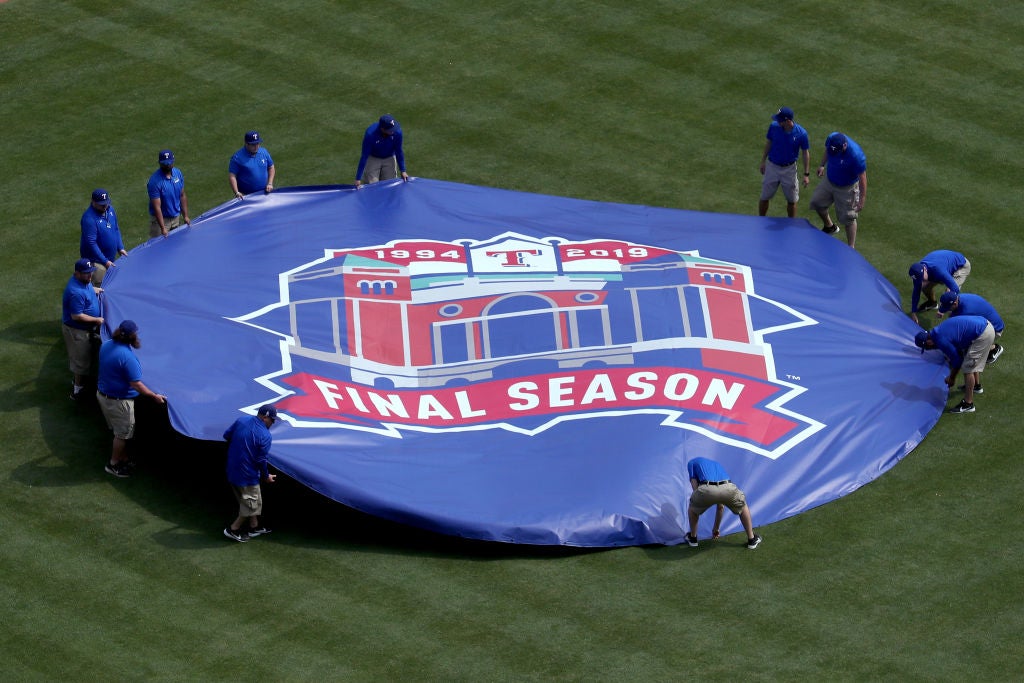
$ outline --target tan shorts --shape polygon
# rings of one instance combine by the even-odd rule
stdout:
[[[257,516],[262,514],[262,501],[261,488],[259,485],[239,487],[232,485],[232,489],[239,504],[239,511],[238,516],[243,517],[250,517]]]
[[[63,335],[69,359],[69,364],[71,372],[76,375],[88,375],[92,370],[100,340],[98,335],[87,330],[82,330],[63,323],[62,327]]]
[[[981,373],[985,368],[989,352],[995,340],[995,330],[989,322],[982,334],[972,342],[965,355],[964,360],[961,366],[961,370],[964,374],[971,373]]]
[[[363,183],[372,183],[382,180],[388,180],[398,177],[397,164],[397,159],[393,156],[385,158],[370,156],[367,161],[362,179]]]
[[[735,514],[740,514],[746,505],[745,494],[732,482],[724,484],[716,485],[705,484],[700,486],[692,493],[689,506],[692,511],[699,515],[713,505],[721,504],[727,507]]]
[[[92,275],[91,281],[93,286],[100,287],[101,285],[107,269],[106,266],[96,262],[93,262],[95,269]]]
[[[797,161],[787,166],[779,166],[770,161],[766,161],[760,200],[765,201],[769,200],[773,197],[780,186],[788,203],[797,203],[799,199],[799,188],[797,172],[798,166]]]
[[[178,227],[182,224],[181,215],[171,217],[164,217],[164,226],[170,231]],[[159,223],[155,217],[152,216],[149,230],[151,239],[162,235]]]
[[[816,211],[827,210],[834,202],[837,221],[845,227],[857,220],[858,214],[856,207],[859,201],[860,192],[859,181],[847,187],[838,187],[831,184],[826,176],[822,179],[813,192],[810,204],[810,208]]]
[[[107,397],[97,391],[97,399],[108,426],[112,430],[115,437],[129,441],[134,435],[135,424],[134,399],[116,399]]]

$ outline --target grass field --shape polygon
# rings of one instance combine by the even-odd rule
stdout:
[[[384,4],[297,0],[275,3],[11,0],[0,3],[0,199],[5,284],[0,339],[0,411],[3,417],[0,507],[0,669],[5,680],[689,680],[1022,680],[1024,611],[1019,503],[1024,487],[1019,451],[1022,373],[1020,350],[1024,136],[1016,114],[1024,97],[1024,5],[1007,2],[718,3],[397,1]],[[353,513],[285,481],[268,494],[268,518],[279,532],[242,547],[218,535],[235,508],[223,480],[221,449],[170,434],[153,413],[141,414],[139,475],[116,481],[101,469],[111,440],[97,411],[77,410],[66,398],[69,375],[59,329],[60,294],[78,252],[78,222],[94,186],[110,190],[129,248],[147,238],[145,183],[160,148],[172,147],[186,176],[193,218],[230,198],[226,162],[248,128],[259,128],[278,166],[277,186],[351,183],[362,129],[387,110],[403,124],[411,175],[580,198],[733,213],[756,212],[760,152],[769,115],[785,103],[811,133],[815,164],[828,131],[842,129],[861,144],[869,158],[869,188],[857,245],[862,254],[909,296],[908,265],[934,248],[958,248],[974,264],[967,288],[991,300],[1007,321],[1007,353],[987,374],[977,414],[944,417],[920,447],[886,475],[842,500],[762,529],[766,542],[752,553],[733,535],[712,548],[662,547],[575,551],[466,543],[418,532]],[[837,366],[857,349],[835,348]]]

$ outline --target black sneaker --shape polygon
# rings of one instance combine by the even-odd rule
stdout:
[[[974,394],[983,394],[984,392],[983,386],[980,384],[976,384],[974,390]],[[958,385],[957,390],[966,392],[966,385]]]
[[[105,467],[105,471],[110,474],[119,478],[127,478],[131,476],[130,468],[124,463],[113,464],[108,462]]]
[[[987,364],[991,364],[995,362],[1002,354],[1004,350],[1002,346],[997,344],[990,352],[987,360]]]
[[[822,229],[823,232],[830,235],[838,233],[840,229],[838,225],[832,224],[833,225],[824,226]]]
[[[236,531],[231,529],[230,526],[224,528],[223,532],[224,536],[238,542],[247,542],[249,539],[249,534],[240,530]]]
[[[926,300],[919,306],[918,311],[921,312],[931,310],[936,310],[938,307],[938,303],[933,300]]]
[[[697,547],[698,543],[697,538],[693,536],[688,532],[684,537],[684,541],[691,547]]]
[[[249,528],[248,533],[249,537],[254,537],[271,533],[273,531],[268,528],[264,526],[261,526],[257,528]]]
[[[755,534],[754,538],[747,541],[746,547],[751,550],[756,548],[762,543],[762,539],[759,535]]]
[[[964,399],[958,405],[948,411],[950,413],[960,414],[961,413],[971,413],[975,412],[975,407],[973,403],[967,403]]]

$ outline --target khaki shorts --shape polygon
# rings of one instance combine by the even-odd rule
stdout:
[[[981,373],[985,368],[989,352],[995,340],[995,330],[989,322],[982,334],[972,342],[965,355],[964,360],[961,366],[961,370],[964,374],[971,373]]]
[[[258,485],[240,487],[232,485],[233,492],[239,504],[239,511],[238,516],[243,517],[250,517],[257,516],[262,514],[262,502],[261,487]]]
[[[181,215],[171,217],[164,217],[164,226],[170,231],[178,227],[182,224]],[[152,217],[149,230],[151,238],[158,237],[162,235],[159,223],[155,217]]]
[[[363,183],[372,183],[382,180],[388,180],[398,177],[397,160],[394,156],[384,158],[369,156],[362,179]]]
[[[80,376],[90,374],[94,365],[94,361],[100,340],[98,335],[90,331],[75,328],[63,323],[63,335],[69,359],[69,365],[72,373]]]
[[[831,184],[826,175],[816,187],[811,197],[810,208],[816,211],[827,210],[834,202],[837,221],[845,227],[857,220],[858,214],[856,207],[859,201],[860,192],[859,181],[847,187],[837,187]]]
[[[108,426],[112,430],[115,437],[125,440],[130,440],[134,435],[135,424],[134,399],[116,399],[107,397],[97,391],[97,399]]]
[[[780,185],[787,202],[796,204],[799,199],[799,188],[797,172],[798,164],[794,162],[788,166],[779,166],[770,161],[766,161],[765,170],[760,200],[765,201],[770,200],[775,194]]]
[[[721,504],[727,507],[735,514],[740,514],[746,505],[745,494],[732,482],[724,484],[716,485],[705,484],[700,486],[692,493],[689,506],[692,511],[699,515],[713,505]]]
[[[971,265],[969,260],[965,259],[965,265],[952,273],[952,277],[959,287],[962,287],[971,271]],[[928,299],[934,300],[933,292],[937,286],[942,283],[930,280],[923,286],[923,291]]]
[[[95,269],[92,275],[91,281],[93,286],[100,287],[107,270],[105,266],[96,262],[93,262]]]

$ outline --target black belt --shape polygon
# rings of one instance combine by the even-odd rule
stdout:
[[[793,161],[786,164],[778,164],[774,162],[771,162],[778,166],[786,168],[795,164],[797,160]]]
[[[126,398],[116,397],[108,395],[101,391],[97,390],[97,393],[104,397],[105,398],[112,400],[127,400]]]
[[[699,485],[722,485],[730,483],[731,480],[723,480],[721,481],[707,481],[699,482]]]

